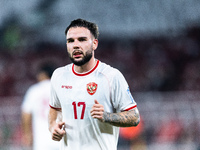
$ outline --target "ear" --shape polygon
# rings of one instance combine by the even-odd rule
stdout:
[[[98,46],[98,39],[94,39],[93,42],[93,50],[96,50]]]

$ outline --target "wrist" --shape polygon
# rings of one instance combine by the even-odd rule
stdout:
[[[49,123],[49,130],[52,134],[55,124],[56,124],[56,121],[52,121],[54,122]]]
[[[111,113],[105,112],[103,112],[103,116],[101,121],[104,122],[110,122],[110,118],[109,120]]]

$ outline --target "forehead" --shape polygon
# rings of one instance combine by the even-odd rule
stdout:
[[[68,40],[68,38],[86,37],[90,37],[91,35],[90,30],[86,29],[88,28],[82,27],[73,27],[69,29],[66,36]]]

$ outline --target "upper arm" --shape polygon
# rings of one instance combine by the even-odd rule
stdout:
[[[129,111],[125,111],[133,118],[133,123],[134,121],[133,126],[137,126],[139,124],[140,120],[140,116],[139,111],[137,107],[134,108]]]
[[[31,113],[27,113],[22,111],[21,117],[22,121],[22,128],[24,131],[24,133],[30,133],[32,130],[32,114]]]
[[[22,121],[27,123],[31,123],[32,117],[31,113],[27,113],[22,111]]]

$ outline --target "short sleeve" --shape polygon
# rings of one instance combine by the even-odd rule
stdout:
[[[58,73],[54,72],[51,79],[51,96],[49,104],[51,108],[57,109],[61,109],[61,105],[57,95],[56,88],[56,76],[57,74]]]
[[[116,110],[119,112],[122,111],[127,111],[132,109],[137,106],[137,105],[131,93],[127,82],[124,77],[120,71],[116,70],[114,76],[113,74],[113,78],[111,88],[111,95],[112,101]]]

